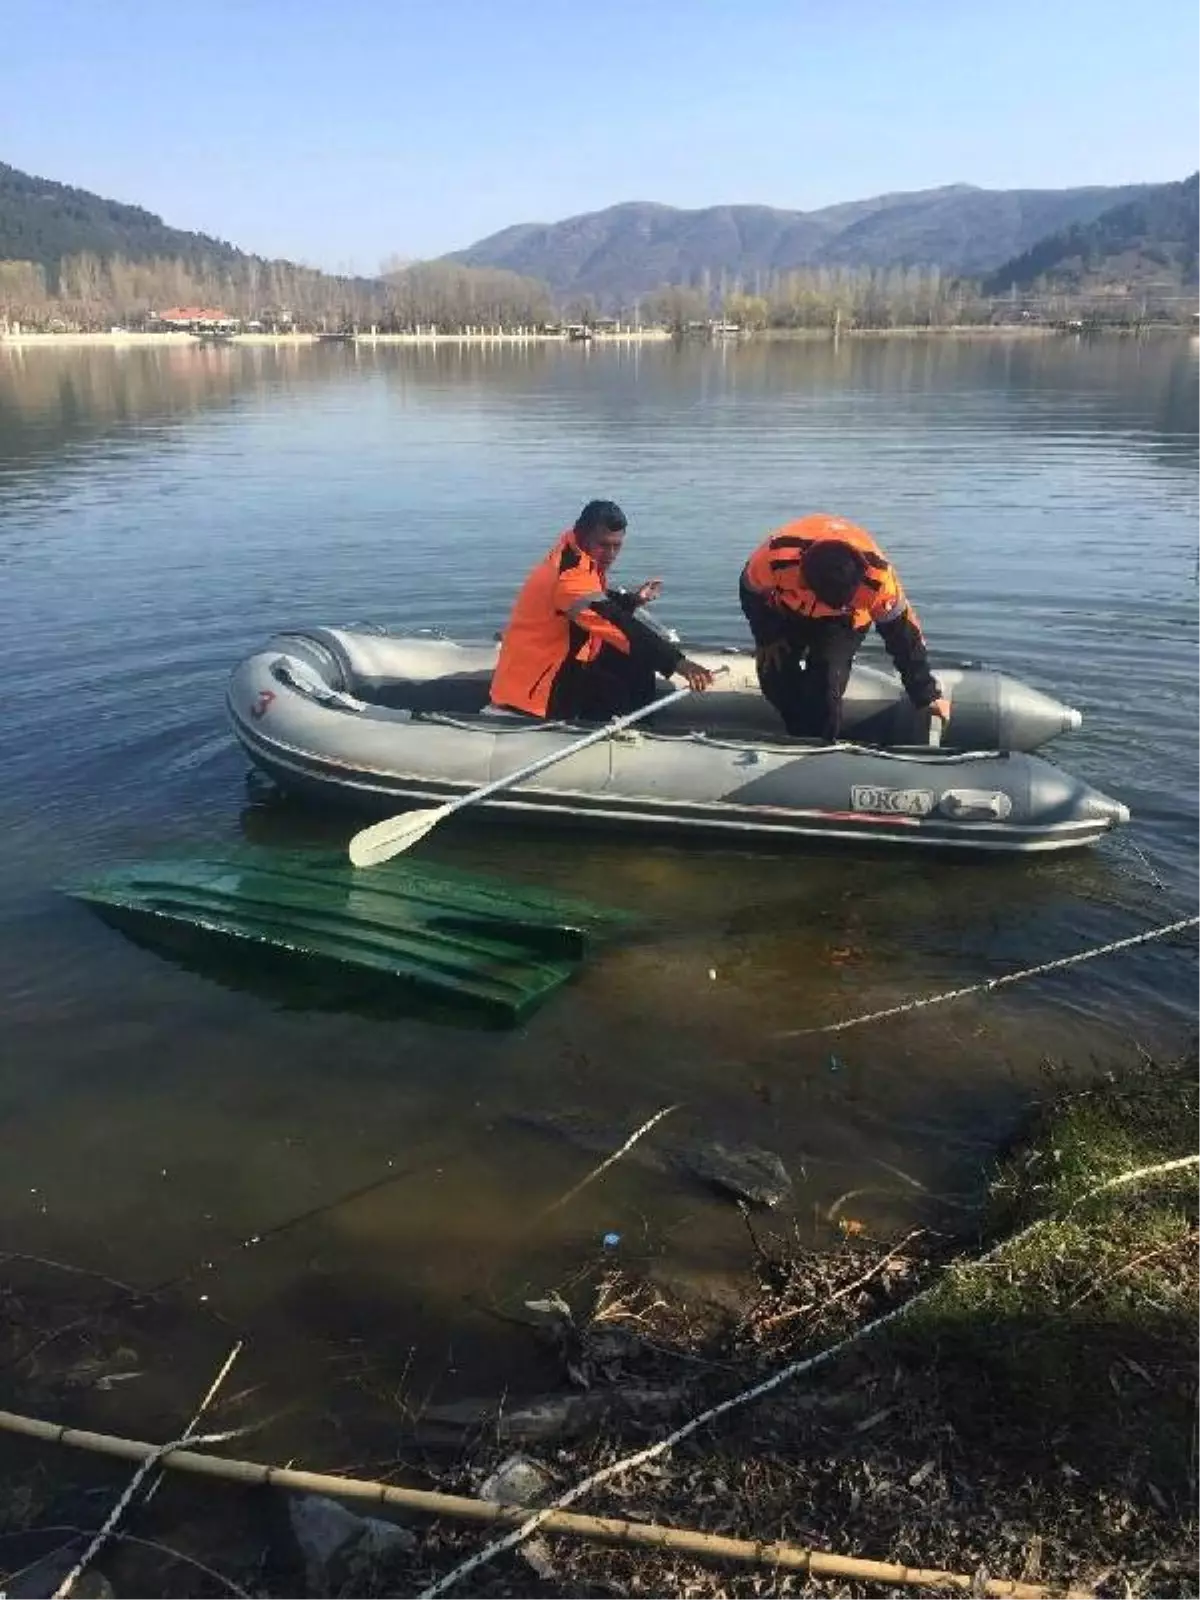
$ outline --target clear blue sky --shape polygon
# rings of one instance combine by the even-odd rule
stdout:
[[[1180,178],[1197,166],[1197,0],[1008,0],[1002,7],[960,0],[639,0],[301,0],[160,0],[5,0],[0,9],[0,161],[156,210],[170,223],[327,268],[373,272],[386,255],[434,256],[519,221],[551,221],[632,198],[688,206],[748,201],[800,209],[892,191],[963,181],[987,187],[1043,187]]]

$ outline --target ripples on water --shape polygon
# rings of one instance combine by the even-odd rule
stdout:
[[[740,1223],[718,1204],[621,1171],[564,1213],[556,1234],[521,1235],[530,1214],[579,1176],[584,1158],[512,1132],[503,1119],[516,1106],[585,1105],[625,1126],[680,1097],[695,1127],[776,1146],[795,1166],[800,1220],[851,1186],[878,1185],[861,1203],[882,1223],[911,1216],[917,1190],[880,1176],[888,1162],[935,1191],[967,1187],[1034,1087],[1045,1055],[1072,1060],[1179,1041],[1195,1009],[1192,953],[1158,945],[1028,987],[841,1037],[836,1064],[820,1041],[781,1041],[776,1034],[988,976],[1165,921],[1195,900],[1197,361],[1187,342],[887,342],[702,350],[0,349],[0,548],[5,746],[0,995],[8,1025],[0,1088],[10,1136],[0,1195],[14,1244],[146,1281],[173,1276],[226,1245],[387,1169],[425,1162],[422,1174],[213,1274],[213,1301],[256,1326],[333,1342],[383,1322],[404,1344],[479,1334],[464,1300],[484,1272],[542,1287],[609,1225],[677,1271],[741,1259]],[[571,888],[646,913],[646,932],[598,960],[521,1033],[505,1036],[283,1008],[266,995],[231,991],[132,948],[55,892],[63,878],[127,853],[246,837],[343,840],[345,823],[251,805],[222,714],[223,680],[235,657],[282,624],[368,618],[480,636],[500,625],[524,572],[593,494],[617,497],[632,518],[623,577],[664,576],[663,615],[692,638],[742,639],[735,583],[744,556],[772,525],[813,508],[837,509],[874,529],[898,564],[938,653],[1010,669],[1084,709],[1085,728],[1047,753],[1134,807],[1128,836],[1074,859],[978,864],[808,853],[784,857],[446,830],[430,853],[463,866]]]

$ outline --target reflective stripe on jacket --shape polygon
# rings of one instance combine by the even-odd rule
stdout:
[[[846,520],[820,512],[788,523],[767,537],[748,559],[741,576],[741,603],[759,648],[788,640],[802,619],[843,619],[858,633],[875,624],[914,705],[927,706],[940,696],[940,688],[929,666],[926,644],[918,616],[907,599],[894,568],[869,532]],[[804,553],[823,541],[842,543],[856,550],[867,568],[862,581],[845,606],[836,608],[823,603],[805,582],[801,562]]]
[[[773,532],[752,554],[743,572],[743,584],[775,609],[811,617],[845,616],[857,630],[894,621],[908,611],[916,622],[894,569],[869,532],[846,520],[818,513],[794,521]],[[825,605],[805,583],[801,565],[802,554],[821,541],[837,542],[853,547],[866,563],[867,573],[848,605],[840,608]]]
[[[591,664],[606,645],[628,655],[636,647],[664,677],[674,672],[682,653],[633,616],[634,600],[609,594],[601,570],[568,529],[528,577],[518,595],[503,637],[490,691],[491,703],[545,718],[556,678],[568,661]]]

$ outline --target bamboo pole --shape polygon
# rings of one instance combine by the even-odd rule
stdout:
[[[886,1584],[952,1588],[965,1595],[981,1594],[1001,1600],[1050,1600],[1050,1589],[1005,1579],[988,1579],[977,1589],[972,1575],[908,1566],[819,1551],[786,1542],[751,1541],[667,1526],[565,1512],[552,1512],[541,1525],[545,1533],[574,1536],[607,1544],[676,1552],[696,1559],[802,1572],[817,1577],[842,1577]],[[160,1457],[163,1467],[208,1478],[400,1507],[431,1516],[478,1523],[519,1527],[530,1515],[527,1508],[442,1493],[212,1456],[180,1448]],[[82,1430],[0,1410],[0,1430],[49,1443],[64,1445],[131,1461],[145,1461],[158,1455],[163,1446]]]

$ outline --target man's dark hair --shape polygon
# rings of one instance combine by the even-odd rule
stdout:
[[[621,508],[614,502],[607,500],[592,500],[585,506],[574,523],[574,533],[585,538],[604,531],[613,532],[623,531],[627,526],[627,520]]]
[[[801,567],[804,579],[820,601],[828,606],[841,608],[848,604],[865,577],[867,567],[860,554],[851,546],[840,541],[822,540],[804,553],[801,559]]]

